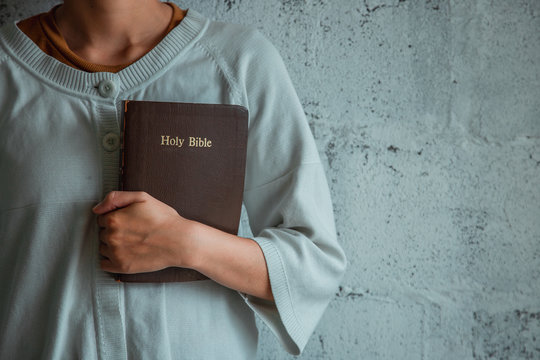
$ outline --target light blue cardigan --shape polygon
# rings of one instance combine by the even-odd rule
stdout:
[[[297,354],[303,349],[337,287],[345,267],[345,257],[336,239],[330,195],[318,154],[303,111],[280,57],[272,46],[256,31],[239,26],[209,21],[193,10],[189,10],[186,18],[166,38],[144,57],[119,73],[87,73],[73,69],[44,54],[12,23],[0,30],[0,285],[0,359],[7,359],[254,359],[257,345],[256,314],[269,326],[289,352]],[[120,101],[124,99],[238,104],[248,107],[250,115],[247,167],[245,180],[244,209],[239,235],[253,238],[264,251],[276,303],[265,302],[225,288],[211,281],[171,284],[124,284],[116,282],[98,267],[98,228],[90,208],[116,187],[118,179],[118,147],[111,139],[119,134]]]

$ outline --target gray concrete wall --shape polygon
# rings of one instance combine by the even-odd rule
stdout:
[[[468,1],[410,0],[265,0],[188,1],[179,3],[217,19],[253,25],[266,34],[281,52],[299,93],[324,162],[333,195],[339,237],[349,256],[350,266],[341,287],[300,359],[540,359],[540,0],[472,0]],[[12,21],[49,8],[53,1],[19,2],[15,0],[0,0],[0,22]],[[290,359],[263,327],[259,359]]]

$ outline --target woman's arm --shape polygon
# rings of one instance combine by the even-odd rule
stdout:
[[[232,235],[203,224],[183,218],[172,208],[144,192],[133,192],[113,191],[108,194],[102,202],[95,206],[93,210],[98,216],[98,223],[100,227],[100,252],[104,257],[100,264],[103,270],[116,273],[134,273],[155,271],[172,266],[190,268],[198,271],[219,283],[232,289],[267,300],[273,299],[264,255],[258,244],[253,240]]]

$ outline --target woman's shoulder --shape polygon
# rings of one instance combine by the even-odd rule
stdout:
[[[243,58],[258,58],[261,60],[272,58],[275,56],[279,56],[277,51],[269,39],[260,30],[253,26],[227,22],[210,20],[205,30],[199,40],[202,45],[214,50],[224,57],[233,61],[237,61]]]

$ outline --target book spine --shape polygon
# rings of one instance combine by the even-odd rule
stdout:
[[[125,152],[126,133],[125,128],[126,130],[126,119],[128,111],[128,106],[129,100],[125,100],[124,103],[123,113],[121,119],[122,119],[121,128],[122,126],[121,135],[120,160],[119,179],[119,190],[124,191],[124,173],[126,150]]]
[[[129,100],[125,100],[124,103],[123,112],[121,118],[121,138],[120,155],[119,153],[120,158],[119,165],[120,163],[119,170],[119,184],[118,188],[122,191],[124,190],[124,177],[125,179],[124,173],[126,150],[125,152],[126,132],[126,119],[128,111],[128,104]],[[123,282],[121,274],[115,273],[110,273],[114,280],[118,282]]]

